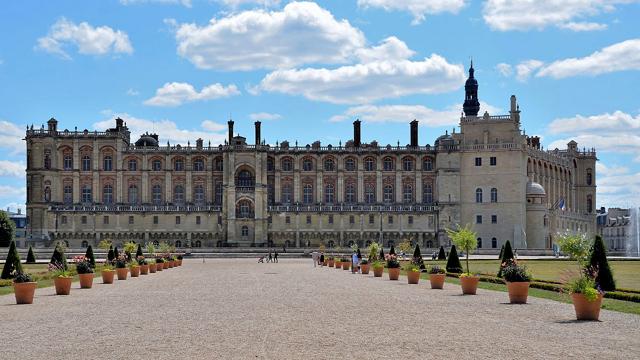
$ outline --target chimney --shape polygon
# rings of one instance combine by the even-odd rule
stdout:
[[[228,123],[228,142],[230,146],[232,143],[233,134],[234,126],[234,122],[233,120],[229,120]]]
[[[361,122],[358,118],[357,120],[353,122],[354,138],[354,146],[356,147],[360,147],[361,145]]]
[[[47,123],[48,125],[48,130],[50,134],[55,134],[57,131],[57,123],[58,123],[56,119],[52,117]]]
[[[410,143],[411,147],[417,147],[418,145],[418,121],[414,119],[410,124]]]
[[[259,121],[257,121],[254,123],[255,127],[255,144],[257,148],[260,145],[261,141],[261,122]]]

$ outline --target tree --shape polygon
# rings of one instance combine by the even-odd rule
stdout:
[[[0,210],[0,247],[9,247],[12,240],[13,240],[15,232],[15,223],[11,220],[6,212]]]
[[[416,244],[413,255],[412,262],[413,263],[419,266],[421,270],[425,269],[425,267],[423,259],[421,253],[420,248],[418,243],[416,243]]]
[[[505,264],[514,260],[514,256],[511,245],[509,240],[508,239],[504,245],[504,249],[502,252],[500,267],[497,275],[498,277],[502,277],[502,264]]]
[[[612,291],[616,289],[615,281],[606,256],[606,250],[601,236],[596,235],[590,256],[589,263],[592,269],[597,269],[596,283],[605,291]]]
[[[35,264],[36,262],[36,258],[31,245],[30,244],[26,261],[27,264]]]
[[[452,273],[461,273],[463,269],[459,259],[455,245],[452,245],[447,262],[446,267],[446,271]]]
[[[115,258],[115,253],[112,246],[110,246],[109,249],[107,256],[107,260],[110,262],[112,262]]]
[[[369,259],[368,257],[369,262],[372,262],[376,260],[379,255],[381,247],[377,242],[374,242],[369,245]]]
[[[131,241],[128,242],[123,245],[123,250],[127,259],[127,261],[131,261],[133,252],[136,251],[137,247],[135,243]]]
[[[399,244],[399,248],[402,253],[406,254],[410,251],[412,247],[410,242],[407,239]]]
[[[55,248],[50,261],[51,264],[60,264],[66,271],[67,269],[67,264],[66,257],[64,253],[64,245],[60,242],[59,241]]]
[[[19,255],[16,248],[15,241],[11,241],[11,242],[4,267],[2,273],[0,277],[2,279],[8,279],[12,278],[15,274],[23,272],[21,264]]]
[[[439,252],[437,259],[440,260],[444,260],[448,259],[446,257],[445,251],[443,246],[441,246]]]
[[[499,256],[498,260],[499,258],[501,261],[504,252],[504,248],[505,248],[504,244],[503,244],[500,251]]]
[[[396,255],[395,249],[393,245],[392,245],[389,252],[390,255]]]
[[[95,268],[95,257],[91,245],[89,245],[86,252],[85,256],[89,261],[91,265],[91,267]]]
[[[469,253],[477,248],[477,235],[471,228],[468,224],[463,227],[458,226],[457,230],[446,229],[448,235],[452,240],[455,245],[464,250],[466,257],[466,265],[468,275],[469,273]]]
[[[143,256],[144,256],[143,253],[142,249],[140,244],[139,243],[137,249],[136,254],[136,258]]]

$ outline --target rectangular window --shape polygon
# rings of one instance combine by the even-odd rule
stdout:
[[[81,219],[81,223],[83,224],[87,224],[87,218],[86,216],[82,216]]]
[[[272,222],[272,216],[268,216],[268,220],[267,218],[268,222],[268,224],[271,224]]]
[[[158,224],[159,220],[158,222],[158,216],[154,216],[153,219],[153,224]]]
[[[328,222],[329,224],[333,224],[334,221],[333,216],[334,215],[328,215]]]
[[[181,223],[181,219],[180,216],[176,216],[175,219],[175,224],[178,225]]]
[[[388,224],[393,224],[393,216],[388,216]]]
[[[349,223],[352,224],[356,223],[355,222],[355,219],[353,215],[350,215],[349,219]]]
[[[411,224],[409,225],[413,224],[413,216],[408,216],[408,224]]]
[[[196,225],[200,225],[201,223],[201,218],[200,216],[196,216]]]
[[[108,225],[109,223],[109,216],[104,216],[103,219],[103,224]]]
[[[134,224],[134,216],[129,216],[128,221],[130,225],[133,224]]]
[[[495,157],[490,157],[490,165],[492,166],[496,166],[497,164],[497,158]]]
[[[306,217],[306,222],[307,224],[311,224],[311,217],[312,216],[308,215]]]
[[[476,157],[475,160],[475,166],[482,166],[482,158],[480,157]]]
[[[285,222],[286,224],[290,224],[290,216],[286,216],[285,218]]]
[[[497,224],[497,215],[492,215],[491,218],[491,223],[493,224]]]
[[[62,216],[61,219],[61,223],[63,224],[67,224],[67,218],[66,216]]]
[[[218,224],[221,225],[222,223],[222,216],[218,216]]]
[[[477,215],[476,218],[476,223],[478,224],[482,224],[482,215]]]
[[[375,220],[375,216],[371,214],[369,216],[369,224],[374,224]]]

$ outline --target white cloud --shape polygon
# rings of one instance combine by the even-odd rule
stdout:
[[[362,121],[373,123],[406,123],[414,119],[418,120],[421,126],[437,127],[441,126],[458,125],[462,109],[462,104],[455,104],[443,110],[436,110],[428,108],[422,105],[363,105],[348,108],[343,114],[333,116],[329,121],[336,122],[359,118]],[[487,111],[491,114],[497,113],[499,109],[483,102],[481,104],[481,113]]]
[[[26,145],[22,139],[24,138],[26,133],[26,129],[19,128],[18,126],[11,122],[3,120],[0,120],[0,148],[3,148],[9,150],[9,153],[13,155],[24,153],[26,149]]]
[[[136,90],[132,88],[129,88],[126,93],[127,95],[132,96],[137,96],[139,95],[139,91]]]
[[[529,60],[519,63],[516,67],[516,78],[518,81],[525,82],[533,72],[543,66],[545,64],[541,61],[537,60]]]
[[[5,210],[9,209],[12,212],[18,212],[18,208],[20,210],[22,214],[26,214],[26,204],[25,206],[26,200],[26,193],[25,191],[25,196],[22,197],[22,201],[21,203],[15,202],[5,203],[0,210]]]
[[[0,160],[0,176],[7,176],[21,178],[25,178],[25,172],[26,166],[24,163],[20,162],[4,160]]]
[[[631,173],[627,167],[615,166],[610,168],[605,166],[599,161],[596,165],[597,206],[614,207],[623,207],[638,206],[640,203],[640,181],[637,180],[640,178],[640,172]]]
[[[511,65],[506,63],[500,63],[496,65],[496,69],[502,76],[507,77],[511,76],[513,73],[513,69]]]
[[[345,66],[334,69],[318,68],[311,68],[287,70],[278,70],[267,75],[261,82],[258,88],[263,91],[284,93],[294,95],[302,95],[307,98],[313,100],[344,104],[358,104],[367,103],[384,98],[391,98],[414,94],[428,94],[448,92],[458,89],[465,81],[463,66],[451,64],[444,58],[436,54],[432,54],[429,58],[419,61],[403,60],[381,61]]]
[[[25,186],[16,186],[4,185],[0,185],[0,199],[5,198],[3,199],[10,198],[26,198],[26,190]]]
[[[281,119],[281,115],[276,113],[271,113],[261,112],[259,113],[253,113],[249,115],[250,119],[255,121],[272,120],[276,120]]]
[[[575,20],[596,16],[602,13],[615,11],[617,5],[637,2],[637,0],[572,0],[568,1],[552,0],[489,0],[484,3],[482,14],[485,21],[491,29],[500,31],[537,29],[541,30],[549,26],[554,26],[576,31],[602,30],[603,24],[575,22]]]
[[[195,146],[195,139],[202,138],[207,146],[209,139],[213,145],[222,144],[226,138],[226,134],[215,131],[208,130],[204,124],[206,121],[201,124],[202,129],[185,129],[179,128],[175,122],[165,119],[157,121],[135,117],[125,113],[114,113],[110,118],[94,123],[93,127],[97,129],[105,129],[114,127],[114,118],[119,117],[125,121],[132,134],[131,139],[135,142],[140,135],[147,132],[159,134],[160,145],[165,145],[168,140],[172,145],[179,144],[186,145],[188,141]]]
[[[219,132],[224,131],[227,129],[227,125],[223,124],[210,120],[206,120],[201,123],[201,127],[205,130],[215,132]]]
[[[360,49],[356,51],[356,54],[362,63],[365,63],[377,61],[387,61],[408,59],[415,54],[405,43],[396,37],[392,36],[381,41],[381,44],[373,47]]]
[[[420,23],[425,20],[426,15],[432,15],[447,12],[457,14],[465,5],[465,0],[358,0],[358,6],[365,8],[372,7],[384,9],[386,11],[403,11],[411,13],[414,18],[412,22],[415,25]]]
[[[211,100],[220,98],[224,98],[241,94],[234,83],[225,87],[221,83],[217,83],[204,87],[199,93],[190,83],[172,82],[170,83],[165,83],[162,87],[157,89],[155,96],[145,101],[143,104],[153,106],[161,106],[172,107],[181,105],[188,102]]]
[[[197,68],[223,70],[242,70],[288,68],[304,64],[325,64],[345,63],[351,58],[356,50],[364,47],[366,42],[364,35],[360,30],[351,26],[347,20],[336,20],[330,12],[311,2],[293,2],[288,4],[280,11],[251,10],[233,14],[220,19],[212,18],[208,25],[202,26],[193,23],[179,25],[176,30],[177,50],[178,54],[192,62]]]
[[[570,58],[556,61],[540,69],[536,76],[543,77],[563,78],[580,75],[596,75],[618,71],[633,70],[640,70],[640,39],[632,39],[611,45],[582,58]]]
[[[133,53],[133,48],[127,34],[120,30],[114,30],[107,26],[94,27],[86,22],[76,24],[64,18],[62,18],[52,25],[47,36],[38,39],[38,43],[36,48],[53,54],[56,54],[66,59],[71,59],[71,56],[63,48],[73,45],[77,47],[79,54],[100,55],[104,55],[110,53],[124,53],[129,54]]]
[[[184,6],[190,8],[192,7],[192,1],[190,0],[120,0],[121,5],[134,5],[151,3],[168,4],[175,4]]]

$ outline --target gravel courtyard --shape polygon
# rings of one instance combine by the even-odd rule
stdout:
[[[479,290],[477,296],[460,296],[459,285],[445,284],[445,290],[431,290],[426,282],[416,285],[407,285],[404,276],[397,282],[366,275],[354,275],[350,272],[331,268],[313,268],[311,260],[283,260],[278,264],[260,264],[248,259],[207,259],[206,264],[199,260],[185,260],[183,267],[105,285],[97,278],[92,290],[80,290],[75,282],[70,296],[54,296],[54,288],[38,289],[33,305],[15,305],[14,295],[0,296],[0,336],[4,341],[0,359],[51,358],[106,358],[129,359],[154,358],[248,359],[252,358],[287,359],[459,358],[466,359],[505,358],[613,358],[640,358],[640,316],[602,310],[600,322],[575,322],[573,305],[534,298],[526,305],[508,305],[506,293]]]

